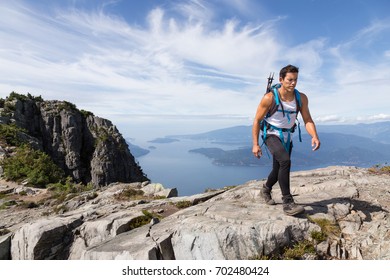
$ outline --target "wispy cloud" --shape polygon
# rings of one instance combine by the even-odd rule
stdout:
[[[251,119],[265,88],[267,75],[288,63],[294,63],[300,66],[301,72],[299,88],[309,95],[311,109],[317,120],[322,122],[358,119],[362,112],[373,117],[380,116],[386,120],[388,109],[382,104],[390,104],[389,95],[383,96],[383,92],[389,92],[389,49],[383,49],[379,55],[386,60],[376,60],[371,64],[357,55],[363,40],[373,43],[382,35],[389,32],[388,21],[377,21],[336,45],[330,45],[329,39],[320,37],[292,46],[281,40],[277,23],[285,19],[279,16],[260,22],[244,22],[235,16],[218,23],[216,4],[211,5],[209,1],[193,0],[177,2],[175,6],[154,7],[145,16],[145,25],[131,24],[119,15],[108,12],[104,5],[91,9],[77,9],[73,6],[49,9],[43,12],[24,2],[7,1],[0,4],[0,90],[3,97],[13,90],[42,96],[47,99],[63,99],[76,103],[78,107],[106,117],[123,115],[142,116],[189,116],[196,118],[230,116],[237,119]],[[234,8],[241,14],[251,14],[250,4],[246,1],[220,1]]]
[[[358,123],[366,123],[382,121],[390,121],[390,115],[388,114],[379,114],[377,115],[364,115],[349,117],[344,116],[340,115],[332,115],[315,118],[315,122],[320,123],[328,123],[332,124],[343,123],[349,124]]]
[[[147,15],[148,27],[131,26],[118,17],[105,14],[103,10],[88,12],[72,9],[59,11],[51,16],[39,17],[35,11],[12,7],[18,18],[23,20],[11,23],[15,33],[7,33],[8,46],[2,46],[1,52],[8,55],[1,56],[2,65],[8,65],[2,68],[3,85],[31,86],[30,90],[46,93],[50,97],[61,94],[77,103],[88,107],[88,101],[93,94],[95,102],[101,101],[106,108],[127,111],[129,103],[134,111],[164,113],[168,108],[179,114],[193,111],[222,113],[226,108],[217,105],[223,99],[225,104],[240,102],[239,92],[225,89],[221,82],[229,80],[238,83],[242,82],[243,88],[248,82],[241,77],[248,77],[253,81],[271,65],[278,48],[274,39],[264,28],[245,26],[239,29],[233,20],[226,22],[221,29],[208,30],[199,18],[195,24],[190,21],[179,22],[174,18],[167,16],[161,8],[154,9]],[[3,30],[9,25],[8,18],[4,17],[2,22]],[[192,1],[192,5],[202,6],[199,1]],[[208,76],[206,80],[200,81],[200,76]],[[80,97],[80,91],[89,97]],[[106,94],[115,92],[115,98]],[[176,102],[179,106],[171,106]]]
[[[172,7],[172,9],[176,11],[180,14],[185,18],[187,18],[189,22],[195,23],[199,22],[206,23],[210,22],[214,16],[212,9],[208,8],[209,4],[205,1],[199,0],[191,0],[189,1],[179,2]]]

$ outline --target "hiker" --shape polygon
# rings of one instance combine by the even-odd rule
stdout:
[[[290,191],[290,174],[292,145],[291,134],[295,128],[295,123],[298,113],[301,113],[307,131],[312,138],[312,151],[320,149],[320,141],[317,133],[315,124],[310,114],[308,104],[308,99],[306,95],[297,91],[295,88],[297,84],[299,68],[292,65],[288,65],[280,70],[279,77],[279,84],[272,87],[270,91],[264,95],[257,109],[252,129],[253,143],[252,153],[259,159],[262,155],[262,150],[259,144],[259,133],[263,125],[262,136],[265,144],[272,155],[273,159],[273,166],[265,184],[262,187],[260,194],[265,203],[269,205],[275,205],[275,201],[271,198],[271,192],[272,188],[278,181],[280,186],[282,194],[283,210],[286,215],[297,215],[304,212],[304,208],[295,203]],[[275,107],[275,99],[279,99],[277,108],[271,114],[270,110],[272,106]]]

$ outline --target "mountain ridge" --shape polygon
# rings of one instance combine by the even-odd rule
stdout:
[[[385,121],[381,122],[352,124],[332,125],[316,125],[318,133],[326,132],[329,133],[338,133],[354,135],[365,137],[381,142],[390,144],[390,139],[383,137],[384,134],[389,135],[390,133],[390,121]],[[248,139],[251,141],[251,137],[252,125],[240,125],[236,126],[228,127],[195,134],[175,135],[167,135],[166,138],[178,138],[200,140],[209,140],[223,142],[225,137],[234,140],[244,142]],[[307,133],[304,128],[304,124],[301,124],[302,135]]]
[[[129,150],[126,142],[116,127],[111,121],[95,116],[90,112],[77,109],[75,105],[67,101],[49,100],[44,100],[40,97],[35,97],[31,95],[21,95],[13,92],[5,99],[1,99],[0,106],[0,123],[3,133],[1,142],[3,159],[12,157],[15,153],[15,149],[27,145],[34,150],[47,154],[54,163],[64,172],[66,176],[70,176],[76,183],[91,184],[96,187],[103,186],[115,182],[123,182],[146,181],[147,178]],[[22,181],[24,175],[20,174]]]
[[[385,133],[390,126],[390,122],[381,122],[372,124],[346,126],[336,126],[332,132],[332,126],[318,126],[318,131],[321,142],[321,148],[314,153],[311,151],[310,140],[310,136],[303,131],[302,136],[303,142],[299,143],[296,132],[293,137],[294,146],[292,155],[293,163],[298,166],[321,165],[354,165],[362,167],[368,167],[377,164],[386,164],[390,159],[390,145],[387,141],[377,141],[378,138],[383,140],[382,134]],[[251,134],[251,126],[236,126],[193,135],[178,135],[170,136],[179,139],[186,139],[206,141],[217,146],[215,147],[199,148],[190,150],[190,152],[202,154],[213,160],[214,164],[223,166],[230,165],[244,166],[265,165],[269,164],[270,160],[267,156],[267,152],[264,152],[263,158],[259,161],[251,154],[252,143]],[[235,149],[225,150],[216,145],[234,145],[241,147]],[[367,131],[363,134],[360,130]],[[344,133],[340,132],[341,129]]]

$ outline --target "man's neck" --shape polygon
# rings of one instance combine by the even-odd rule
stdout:
[[[290,91],[282,87],[280,89],[279,87],[279,92],[282,100],[285,101],[292,101],[294,98],[294,91]]]

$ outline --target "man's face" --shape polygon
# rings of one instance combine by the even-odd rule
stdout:
[[[295,89],[297,83],[298,77],[298,73],[287,73],[284,79],[280,78],[279,80],[282,85],[286,90],[290,91]]]

